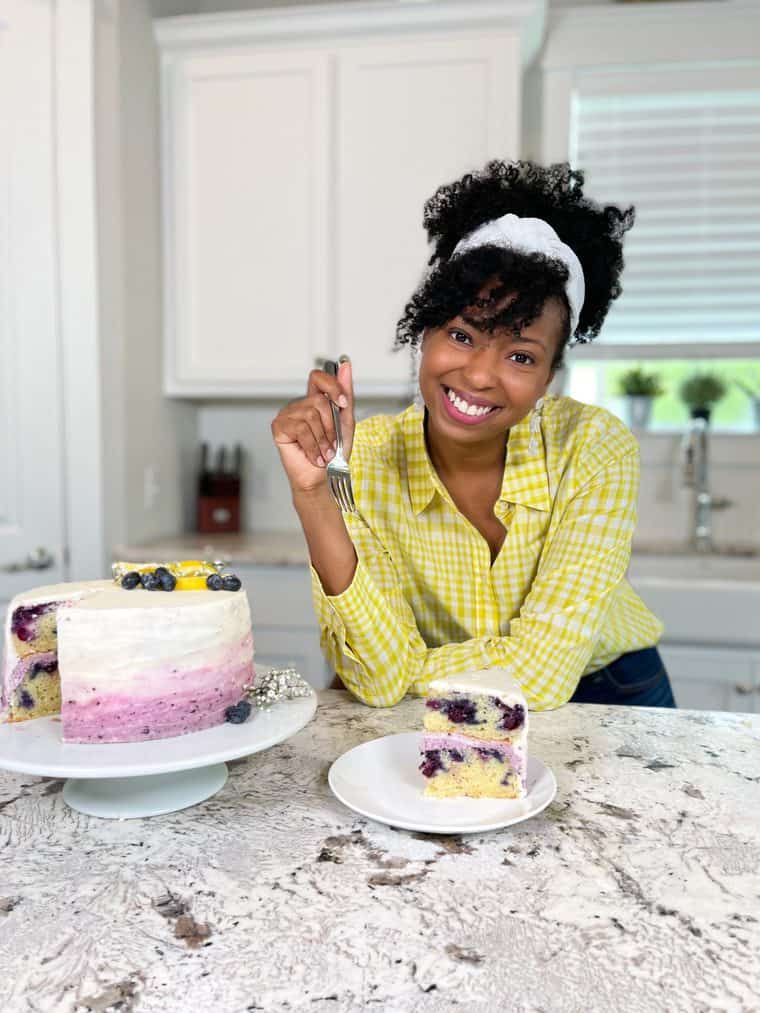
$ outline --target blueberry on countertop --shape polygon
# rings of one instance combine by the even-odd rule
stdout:
[[[242,723],[248,718],[251,712],[251,703],[244,699],[235,704],[226,708],[225,713],[225,721],[237,724]]]
[[[125,574],[122,578],[121,585],[124,589],[131,590],[138,586],[141,582],[141,578],[139,572],[132,571]]]
[[[223,589],[223,578],[217,572],[208,576],[206,582],[208,588],[213,591],[217,591]]]
[[[160,589],[161,585],[158,577],[152,572],[148,572],[141,575],[141,582],[144,589],[150,591],[155,591]]]
[[[229,591],[239,591],[242,585],[240,580],[235,574],[230,574],[223,576],[222,581],[223,589]]]

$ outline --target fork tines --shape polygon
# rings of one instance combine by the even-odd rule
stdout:
[[[331,492],[342,512],[350,513],[356,511],[351,482],[350,475],[332,474],[328,476]]]

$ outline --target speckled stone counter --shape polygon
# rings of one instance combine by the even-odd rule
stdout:
[[[133,561],[151,559],[162,560],[185,559],[199,559],[222,560],[233,566],[257,565],[262,566],[307,566],[309,559],[308,552],[303,533],[300,529],[292,531],[265,531],[224,534],[187,534],[174,536],[135,545],[125,545],[114,547],[113,558]]]
[[[328,766],[342,751],[370,738],[420,726],[422,703],[411,699],[388,711],[368,710],[339,691],[327,691],[312,724],[281,746],[232,764],[229,782],[217,796],[187,812],[122,823],[87,818],[66,807],[59,782],[0,772],[0,1009],[5,1013],[24,1010],[163,1011],[434,1011],[653,1011],[757,1010],[760,1006],[760,717],[574,705],[533,717],[531,747],[556,773],[559,787],[554,803],[533,820],[486,835],[439,838],[391,829],[354,815],[333,798],[326,783]]]

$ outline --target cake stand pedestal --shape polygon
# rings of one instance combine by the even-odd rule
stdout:
[[[70,807],[84,814],[109,819],[128,819],[152,816],[178,811],[192,806],[216,794],[225,785],[228,775],[227,765],[223,762],[214,765],[169,773],[119,778],[83,779],[74,778],[66,780],[63,791],[63,798]]]
[[[74,809],[87,815],[111,819],[141,818],[177,811],[198,804],[218,792],[226,783],[228,771],[225,761],[240,758],[267,749],[293,736],[311,720],[317,708],[316,694],[281,702],[265,710],[254,710],[246,722],[236,725],[227,723],[183,736],[135,743],[75,744],[62,742],[60,717],[51,717],[0,725],[0,769],[52,778],[67,778],[63,792],[64,801]]]

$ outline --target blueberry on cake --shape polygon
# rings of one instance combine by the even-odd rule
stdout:
[[[422,761],[419,768],[426,781],[425,795],[438,798],[467,796],[472,797],[521,798],[526,794],[528,709],[523,693],[504,669],[485,669],[431,681],[429,688],[421,747]]]

